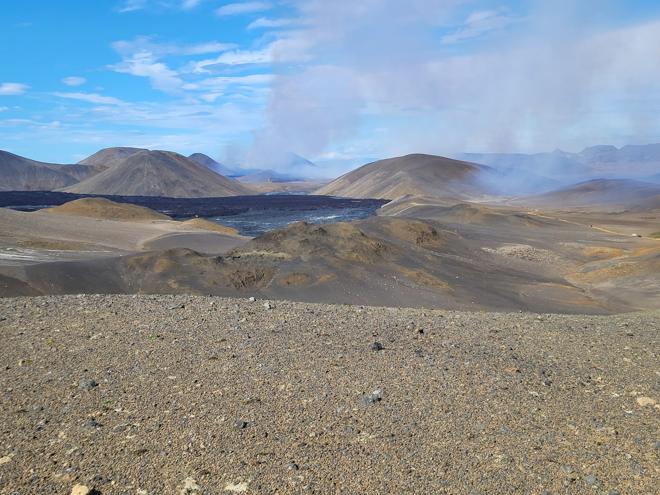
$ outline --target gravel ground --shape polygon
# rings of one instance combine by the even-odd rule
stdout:
[[[660,313],[640,313],[601,317],[435,311],[371,308],[173,296],[71,296],[0,300],[0,394],[0,494],[67,494],[73,492],[105,494],[339,493],[502,494],[656,494],[660,477],[660,371],[658,364]]]

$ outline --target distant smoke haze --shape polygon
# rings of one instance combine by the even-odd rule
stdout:
[[[660,125],[658,121],[660,66],[660,20],[636,21],[614,27],[604,22],[629,4],[605,0],[524,2],[525,12],[499,10],[476,12],[472,0],[333,0],[291,0],[299,28],[282,34],[273,51],[277,67],[265,128],[256,133],[254,145],[248,154],[250,162],[260,162],[288,150],[313,159],[329,151],[366,156],[389,156],[415,152],[449,154],[464,151],[539,151],[564,147],[576,151],[587,145],[601,143],[622,144],[660,141]]]

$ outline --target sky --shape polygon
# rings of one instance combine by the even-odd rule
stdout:
[[[249,0],[5,0],[0,7],[0,148],[38,160],[62,163],[76,162],[104,147],[125,146],[171,150],[186,154],[200,151],[229,164],[287,170],[286,153],[294,152],[318,164],[308,175],[333,176],[370,160],[416,152],[452,155],[461,152],[537,152],[561,148],[572,152],[595,144],[640,144],[660,142],[660,2],[654,0]]]

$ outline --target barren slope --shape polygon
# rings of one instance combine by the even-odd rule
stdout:
[[[60,165],[35,161],[4,151],[0,151],[0,191],[48,191],[72,185],[99,172],[99,168],[88,165]]]
[[[485,188],[482,181],[482,176],[492,173],[488,167],[431,155],[414,154],[375,162],[364,166],[341,177],[316,191],[316,194],[363,198],[395,199],[407,195],[424,195],[455,199],[484,195]]]
[[[245,187],[233,180],[228,179],[187,158],[172,152],[142,150],[130,155],[107,170],[87,180],[62,190],[68,192],[90,194],[111,194],[131,196],[196,197],[218,197],[248,194],[249,192]]]

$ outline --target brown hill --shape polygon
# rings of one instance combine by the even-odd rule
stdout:
[[[168,216],[145,207],[135,205],[126,203],[118,203],[102,198],[85,198],[73,201],[62,205],[44,210],[48,213],[88,217],[119,221],[135,221],[170,220],[172,219]]]
[[[183,156],[173,152],[140,150],[117,162],[105,171],[78,184],[62,189],[67,192],[87,194],[99,194],[137,196],[183,197],[218,197],[250,194],[247,188],[235,181],[222,176]]]
[[[100,166],[104,168],[110,168],[122,162],[131,155],[141,151],[147,151],[141,148],[121,147],[114,147],[110,148],[106,148],[99,151],[79,162],[78,164]]]
[[[481,182],[483,175],[492,172],[488,167],[438,156],[417,154],[383,160],[368,164],[339,178],[327,185],[317,190],[315,194],[362,198],[371,198],[394,199],[407,195],[442,197],[457,199],[464,199],[485,194],[485,188]]]
[[[72,185],[99,172],[99,168],[92,165],[62,165],[40,162],[22,157],[5,151],[0,151],[0,190],[7,191],[48,191]]]

